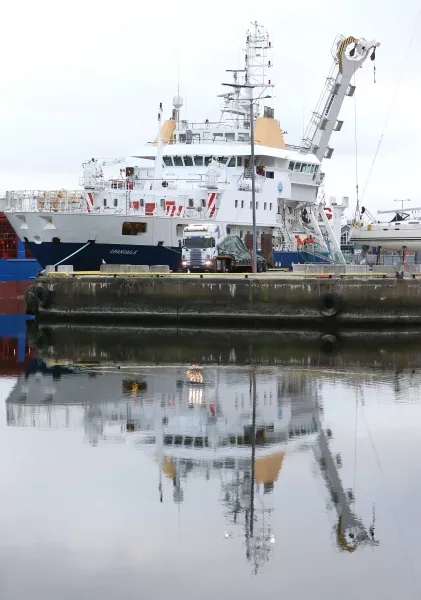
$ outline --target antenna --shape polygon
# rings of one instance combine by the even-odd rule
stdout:
[[[177,95],[180,96],[180,65],[178,60],[177,81]]]

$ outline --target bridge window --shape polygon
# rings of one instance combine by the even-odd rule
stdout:
[[[175,156],[174,159],[174,166],[179,167],[179,166],[183,166],[183,161],[181,157],[179,156]]]
[[[226,140],[227,141],[235,141],[235,134],[233,133],[227,133],[225,134]]]
[[[212,159],[212,157],[210,156],[206,156],[204,160],[205,160],[205,166],[208,166]]]
[[[223,139],[224,134],[222,133],[214,133],[213,136],[214,141],[218,141]]]
[[[289,170],[294,170],[294,166],[295,164],[292,160],[289,164]]]
[[[226,163],[228,159],[227,157],[218,157],[218,162],[222,164],[226,164]]]
[[[194,199],[190,198],[188,202],[189,208],[194,208]]]
[[[193,166],[193,160],[191,156],[184,156],[184,162],[185,166]]]
[[[229,160],[229,161],[227,166],[230,167],[235,167],[236,165],[236,161],[235,157],[231,157]]]
[[[172,167],[173,165],[172,157],[166,156],[164,156],[163,159],[165,166],[167,166]]]
[[[122,229],[122,235],[138,235],[143,234],[147,232],[147,223],[137,222],[123,222]]]
[[[272,171],[266,171],[266,178],[274,179],[272,178],[274,178],[274,172]]]
[[[237,157],[237,166],[240,167],[243,165],[243,157]]]
[[[300,172],[301,168],[301,164],[300,162],[296,162],[294,166],[294,172]]]
[[[238,136],[238,140],[244,142],[249,141],[250,137],[249,133],[239,133]]]
[[[195,166],[203,166],[203,156],[195,156],[194,159]]]

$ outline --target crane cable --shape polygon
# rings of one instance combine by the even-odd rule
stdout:
[[[388,123],[391,114],[397,95],[398,91],[402,81],[403,75],[406,65],[412,46],[421,17],[421,8],[415,22],[415,26],[406,52],[400,73],[397,83],[387,115],[384,124],[381,134],[373,159],[369,172],[362,195],[361,200],[363,200],[372,174],[373,170],[378,154]],[[358,204],[358,197],[357,199],[357,206]]]
[[[354,135],[355,157],[355,171],[356,193],[356,207],[355,211],[354,220],[355,222],[359,216],[359,190],[358,167],[358,150],[357,127],[357,112],[356,95],[354,92],[353,96],[354,100]],[[356,65],[354,65],[354,72],[353,76],[354,84],[354,89],[356,86]]]

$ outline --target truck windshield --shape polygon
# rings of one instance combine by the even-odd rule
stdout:
[[[188,249],[193,248],[208,248],[215,247],[215,238],[195,237],[193,238],[188,238],[184,239],[184,247]]]

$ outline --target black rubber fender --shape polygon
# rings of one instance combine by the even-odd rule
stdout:
[[[331,293],[326,293],[320,296],[319,305],[319,309],[322,315],[328,317],[332,317],[337,315],[340,313],[342,306],[341,299],[337,294],[330,292]]]
[[[48,308],[51,302],[51,292],[44,286],[37,286],[36,291],[36,296],[38,304],[39,307],[44,308]]]
[[[28,287],[25,295],[26,309],[26,314],[32,315],[36,315],[38,308],[38,301],[36,293],[36,286],[32,285]]]

